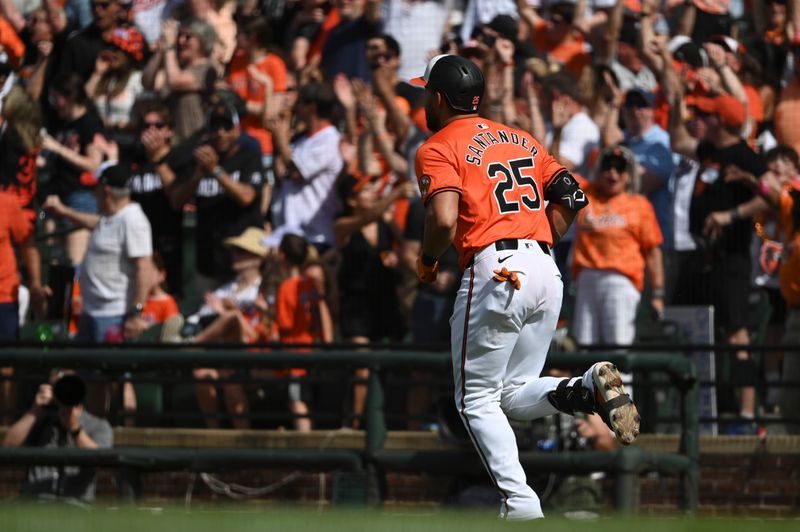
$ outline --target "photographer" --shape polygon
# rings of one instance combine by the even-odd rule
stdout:
[[[85,382],[76,374],[57,371],[52,373],[49,383],[40,385],[31,408],[15,423],[10,427],[3,442],[4,447],[80,448],[85,449],[108,448],[112,446],[113,437],[112,428],[108,422],[85,411],[82,405],[87,389]],[[95,468],[72,467],[32,466],[28,469],[26,482],[22,490],[23,496],[41,498],[72,498],[87,502],[93,501],[95,494]]]

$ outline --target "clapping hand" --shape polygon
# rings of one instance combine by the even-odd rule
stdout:
[[[345,109],[352,110],[356,105],[356,101],[353,89],[349,80],[344,74],[339,74],[334,78],[333,85],[334,91],[339,101]]]
[[[213,172],[219,162],[219,157],[215,150],[210,145],[202,145],[194,150],[194,157],[202,169],[209,173]]]

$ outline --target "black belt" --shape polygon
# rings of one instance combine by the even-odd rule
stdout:
[[[502,239],[494,242],[494,246],[497,252],[498,251],[517,250],[519,247],[519,241],[516,239]],[[550,255],[550,250],[547,244],[537,241],[538,245],[545,254]],[[467,265],[467,267],[472,266],[474,262],[474,254]]]

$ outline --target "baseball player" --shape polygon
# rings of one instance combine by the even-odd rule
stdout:
[[[582,376],[569,379],[540,377],[562,302],[562,281],[549,249],[566,231],[579,210],[587,205],[587,199],[574,178],[529,133],[479,117],[478,111],[484,91],[484,75],[470,60],[452,55],[439,55],[430,60],[423,76],[411,81],[425,87],[425,106],[428,129],[436,133],[417,151],[416,168],[420,191],[427,210],[421,254],[417,261],[420,281],[430,283],[437,277],[438,259],[452,242],[459,254],[460,265],[465,270],[450,323],[456,407],[476,448],[502,498],[500,517],[517,520],[543,518],[539,498],[529,486],[519,460],[515,437],[507,418],[529,420],[561,412],[598,412],[622,443],[631,444],[638,434],[640,416],[622,385],[618,369],[608,361],[595,364]]]

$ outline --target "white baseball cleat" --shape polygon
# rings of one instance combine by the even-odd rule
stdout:
[[[615,365],[608,361],[595,364],[593,368],[592,375],[595,388],[595,410],[616,435],[618,440],[625,445],[633,443],[639,434],[639,430],[641,418],[636,407],[631,400],[629,395],[625,392],[620,373]]]

